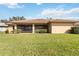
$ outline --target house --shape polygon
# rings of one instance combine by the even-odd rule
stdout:
[[[4,23],[0,22],[0,32],[3,32],[7,30],[8,25],[7,25]]]
[[[71,27],[75,26],[75,24],[79,21],[71,20],[66,19],[68,20],[62,19],[49,19],[51,20],[47,19],[34,19],[30,20],[24,20],[12,21],[8,24],[9,28],[8,26],[9,33],[10,32],[17,29],[21,29],[23,33],[36,33],[36,30],[44,29],[47,30],[47,33],[68,33],[71,28]]]

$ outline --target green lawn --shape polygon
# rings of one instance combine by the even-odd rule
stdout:
[[[9,56],[7,55],[12,56],[76,56],[74,55],[78,56],[77,55],[79,56],[79,35],[77,34],[0,34],[0,55],[3,56]]]

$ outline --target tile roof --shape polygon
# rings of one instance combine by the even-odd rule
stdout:
[[[76,20],[64,19],[52,19],[54,20],[50,20],[50,22],[78,22]]]
[[[20,24],[44,24],[57,22],[78,22],[74,20],[62,19],[50,19],[52,20],[48,19],[32,19],[30,20],[21,20],[15,21],[11,21],[11,23]]]
[[[24,20],[12,21],[12,23],[25,23],[30,24],[35,23],[33,24],[39,23],[37,24],[41,23],[45,23],[45,24],[49,22],[49,20],[45,19],[33,19],[29,20]]]
[[[9,26],[4,23],[0,23],[0,26],[5,26],[3,27]]]
[[[79,26],[79,22],[77,22],[74,24]]]

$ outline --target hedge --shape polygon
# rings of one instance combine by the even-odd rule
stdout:
[[[47,29],[39,29],[34,31],[37,33],[47,33]]]
[[[79,27],[72,27],[71,29],[71,33],[74,34],[79,34]]]

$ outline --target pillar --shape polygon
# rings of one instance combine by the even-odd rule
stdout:
[[[36,25],[32,24],[32,33],[35,33],[35,26]]]
[[[53,24],[51,22],[50,27],[50,32],[53,33]]]
[[[15,31],[17,29],[17,25],[15,25],[14,28]]]

